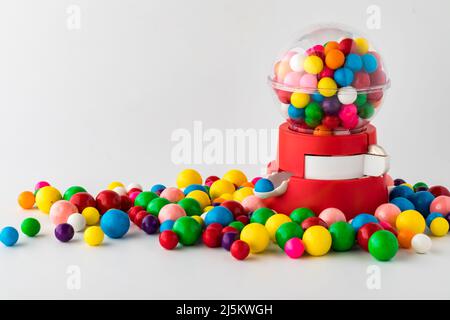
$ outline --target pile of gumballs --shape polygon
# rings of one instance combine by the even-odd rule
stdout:
[[[292,127],[301,131],[312,131],[317,135],[328,135],[356,130],[365,126],[371,120],[382,101],[384,91],[389,83],[379,54],[373,49],[365,38],[343,38],[315,45],[306,50],[298,47],[290,49],[275,63],[271,81],[272,85],[279,100],[282,104],[282,112]]]
[[[63,194],[47,182],[38,182],[34,192],[24,191],[17,197],[20,208],[31,209],[36,206],[40,211],[48,215],[51,222],[55,227],[54,235],[60,242],[69,242],[76,232],[84,232],[84,240],[90,246],[98,246],[102,244],[105,235],[110,238],[119,239],[125,236],[133,223],[147,234],[159,234],[159,244],[167,250],[201,244],[211,248],[221,247],[229,251],[234,258],[242,260],[250,255],[264,252],[273,241],[291,258],[299,258],[306,253],[312,256],[323,256],[331,250],[338,252],[349,251],[358,247],[368,252],[376,259],[382,261],[391,260],[400,248],[412,249],[418,253],[425,253],[430,250],[432,241],[426,233],[436,237],[444,236],[449,232],[450,209],[450,191],[442,186],[428,186],[421,182],[411,185],[400,179],[393,180],[387,175],[390,192],[390,202],[381,205],[372,213],[361,213],[348,222],[343,212],[335,208],[329,208],[317,213],[307,208],[298,208],[289,213],[278,213],[266,207],[263,200],[257,197],[253,192],[264,192],[273,187],[270,180],[259,177],[249,181],[244,173],[238,170],[230,170],[221,178],[212,175],[204,180],[196,170],[186,169],[179,174],[176,181],[177,187],[169,187],[157,184],[146,190],[134,182],[126,187],[121,182],[112,182],[107,189],[100,192],[95,197],[80,186],[71,186]],[[21,225],[21,231],[28,237],[35,237],[40,231],[40,223],[35,218],[25,218]],[[0,241],[7,246],[13,246],[19,238],[19,232],[9,225],[0,232]]]

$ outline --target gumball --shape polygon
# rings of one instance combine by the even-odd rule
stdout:
[[[202,229],[200,225],[193,218],[189,217],[181,217],[175,221],[175,223],[173,227],[173,231],[177,234],[179,241],[182,245],[189,246],[195,244],[198,240],[201,235],[201,231]]]
[[[206,215],[205,221],[205,225],[209,225],[212,223],[219,223],[223,226],[226,226],[234,220],[234,218],[233,214],[228,208],[220,206],[218,206],[209,211]]]
[[[140,184],[136,183],[131,183],[127,185],[126,189],[129,194],[132,189],[136,189],[142,192],[143,188]]]
[[[309,55],[311,56],[306,57],[304,61],[303,67],[305,71],[311,74],[317,74],[321,72],[324,66],[323,63],[322,59],[320,57],[313,55]]]
[[[292,70],[296,72],[300,72],[304,70],[303,67],[305,58],[306,58],[304,54],[300,53],[296,53],[298,54],[294,54],[289,60],[289,65]]]
[[[23,209],[32,209],[35,203],[35,197],[33,193],[29,191],[25,191],[19,194],[18,201],[19,206]]]
[[[318,90],[320,94],[326,97],[330,97],[335,95],[337,91],[337,87],[336,83],[333,79],[328,77],[321,78],[318,84]]]
[[[224,232],[222,236],[221,246],[228,251],[230,251],[232,244],[237,240],[239,240],[239,234],[236,232]]]
[[[198,215],[195,215],[191,216],[193,219],[203,227],[204,225],[204,221],[202,217]]]
[[[326,54],[325,61],[326,65],[331,69],[337,69],[341,67],[344,64],[345,60],[345,56],[341,50],[337,49],[332,49]]]
[[[361,55],[363,55],[367,53],[369,49],[369,44],[366,38],[356,38],[355,37],[354,42],[356,46],[356,52]]]
[[[172,230],[173,228],[173,226],[175,222],[174,220],[165,220],[164,222],[160,224],[160,232],[162,232],[166,230]]]
[[[202,237],[202,242],[208,247],[212,248],[216,248],[221,246],[222,236],[222,232],[215,228],[208,228],[203,232]]]
[[[361,58],[363,63],[363,69],[368,73],[372,73],[376,71],[378,67],[378,63],[377,60],[373,54],[369,53],[366,53],[368,54],[364,54]]]
[[[281,90],[275,90],[276,93],[280,102],[284,104],[289,104],[290,102],[291,97],[292,93],[287,91]],[[212,183],[211,184],[212,186]]]
[[[155,193],[148,191],[143,191],[138,194],[134,201],[134,205],[136,206],[140,206],[144,208],[147,208],[148,204],[154,199],[158,197]],[[168,199],[169,201],[173,201],[163,196],[164,193],[168,193],[170,194],[173,189],[178,190],[181,194],[183,193],[179,190],[175,188],[167,188],[161,193],[161,197]]]
[[[446,214],[450,212],[450,198],[449,196],[441,195],[432,200],[429,209],[432,212],[437,212],[442,214]]]
[[[225,227],[224,227],[221,232],[223,234],[228,232],[232,232],[239,233],[241,232],[239,231],[235,228],[229,225]]]
[[[135,222],[135,218],[138,212],[142,211],[146,211],[145,210],[143,207],[139,206],[132,206],[127,212],[130,219],[130,221]]]
[[[186,195],[187,195],[191,192],[197,190],[204,191],[202,192],[207,192],[206,187],[202,185],[196,184],[192,184],[185,188],[183,192],[185,196]]]
[[[364,225],[368,223],[378,223],[378,219],[372,215],[364,213],[363,213],[354,217],[351,223],[356,232]]]
[[[450,192],[446,187],[442,186],[431,186],[428,191],[430,192],[436,197],[442,196],[442,195],[446,196],[450,196]]]
[[[245,224],[239,221],[234,221],[230,223],[229,226],[234,228],[235,229],[240,233],[244,227],[245,225]]]
[[[269,236],[272,241],[275,241],[275,234],[278,228],[283,224],[287,222],[291,222],[292,221],[289,217],[289,216],[282,214],[275,214],[270,217],[267,220],[265,224],[265,228],[267,229]],[[259,223],[250,223],[254,225]]]
[[[368,245],[368,249],[371,255],[376,259],[380,261],[389,261],[395,256],[398,251],[399,246],[397,238],[390,232],[385,230],[376,231],[370,238]]]
[[[120,196],[120,209],[123,211],[127,212],[133,205],[134,200],[133,202],[127,195],[124,195]]]
[[[396,206],[401,210],[399,211],[415,210],[415,207],[413,203],[407,199],[403,197],[396,197],[390,201],[390,203]]]
[[[310,97],[308,94],[300,92],[294,92],[291,97],[290,100],[291,105],[292,105],[297,108],[304,108],[310,101]]]
[[[73,213],[75,214],[71,214],[68,218],[66,222],[72,226],[75,232],[79,232],[84,230],[86,226],[86,220],[84,216],[82,214],[78,213]]]
[[[302,77],[303,73],[301,72],[290,72],[284,77],[283,81],[284,85],[288,86],[289,87],[296,87],[299,85],[301,77]]]
[[[70,201],[71,197],[75,194],[81,192],[87,192],[86,189],[80,186],[73,186],[69,188],[64,192],[63,199],[69,201]]]
[[[384,221],[380,221],[379,224],[382,228],[384,230],[386,230],[392,233],[397,237],[398,233],[396,229],[390,224],[389,223]]]
[[[415,233],[407,229],[402,229],[404,230],[399,230],[397,236],[398,241],[401,248],[407,249],[411,248],[411,243],[412,239],[415,235]]]
[[[241,224],[247,225],[250,221],[249,217],[246,215],[242,215],[237,217],[236,218],[237,221],[243,223]]]
[[[103,242],[104,238],[104,234],[102,230],[99,226],[90,226],[85,230],[84,235],[84,241],[90,246],[98,246]]]
[[[320,213],[318,217],[324,221],[327,225],[330,225],[338,221],[346,221],[346,217],[342,211],[336,208],[327,208]]]
[[[202,214],[202,210],[200,205],[198,201],[192,198],[185,198],[178,202],[178,206],[179,204],[185,211],[188,216],[200,215]],[[157,199],[153,200],[154,201]]]
[[[376,231],[383,230],[383,229],[379,224],[375,223],[367,223],[360,228],[357,233],[357,240],[358,244],[363,250],[368,251],[368,243],[370,238]]]
[[[318,74],[318,78],[319,80],[326,77],[331,78],[333,78],[335,70],[332,69],[326,66],[325,66],[322,71]],[[320,93],[319,95],[321,96]]]
[[[430,230],[433,235],[439,237],[445,236],[448,233],[449,229],[449,223],[445,218],[441,217],[437,217],[431,222],[430,226]]]
[[[232,198],[234,201],[243,202],[247,197],[255,195],[254,194],[254,189],[250,187],[241,187],[232,194]],[[223,195],[222,196],[223,198]]]
[[[245,241],[239,240],[235,240],[237,241],[234,241],[230,248],[231,255],[236,259],[239,260],[243,260],[247,258],[250,252],[250,246]]]
[[[221,206],[226,208],[231,211],[234,217],[235,217],[246,214],[246,212],[244,208],[239,202],[233,200],[229,200],[222,203]]]
[[[82,214],[84,217],[86,221],[86,224],[90,226],[98,223],[100,218],[100,214],[98,210],[94,207],[86,207],[82,212]]]
[[[292,238],[302,238],[303,234],[303,230],[297,223],[293,222],[287,222],[283,224],[276,230],[275,237],[277,243],[281,249],[284,249],[287,241]]]
[[[315,217],[315,215],[313,211],[311,209],[307,208],[297,208],[292,211],[290,215],[291,220],[301,225],[302,222],[306,219],[311,217]]]
[[[368,73],[364,72],[360,71],[362,72],[358,72],[354,73],[354,77],[352,85],[354,87],[357,89],[366,89],[370,87],[370,77]]]
[[[300,79],[299,82],[299,86],[302,88],[311,89],[315,89],[317,86],[317,77],[316,75],[308,74],[303,74]]]
[[[339,221],[332,224],[329,229],[332,239],[332,247],[334,251],[339,251],[339,252],[351,250],[354,245],[355,241],[355,231],[351,224],[343,221]]]
[[[103,190],[97,195],[96,200],[96,206],[100,213],[101,214],[103,214],[110,209],[120,209],[121,205],[121,200],[119,195],[115,192],[111,190]]]
[[[123,237],[128,231],[130,227],[130,221],[128,215],[124,211],[117,209],[109,209],[101,218],[100,222],[100,226],[103,232],[109,237],[114,239],[118,239]]]
[[[425,217],[427,217],[430,212],[430,206],[435,198],[432,193],[431,193],[427,191],[419,191],[421,192],[416,192],[408,196],[408,200],[410,200],[414,205],[417,211],[418,211]],[[448,197],[448,208],[450,212],[450,197]],[[437,210],[433,210],[433,212],[440,212]]]
[[[394,180],[394,184],[395,186],[399,186],[407,182],[403,179],[398,178]]]
[[[150,191],[158,195],[160,195],[163,190],[167,187],[161,184],[156,184],[151,187]],[[142,192],[142,189],[141,190]]]
[[[351,86],[344,86],[338,90],[337,98],[341,104],[346,105],[353,104],[356,100],[358,95],[356,89]],[[338,110],[333,114],[338,114]]]
[[[358,94],[356,99],[354,103],[355,105],[359,107],[363,105],[367,102],[367,94],[359,93],[361,94]]]
[[[180,218],[186,216],[186,212],[185,211],[180,205],[171,203],[164,206],[160,211],[158,216],[160,223],[162,223],[166,220],[173,220],[175,221]]]
[[[27,218],[23,220],[21,224],[21,229],[22,233],[23,233],[29,237],[33,237],[37,235],[39,232],[41,228],[41,226],[38,220],[34,218]]]
[[[14,246],[17,242],[19,237],[19,233],[18,232],[14,227],[8,226],[2,229],[0,233],[0,240],[5,246],[9,247]]]
[[[216,181],[211,185],[210,191],[210,195],[212,199],[214,199],[218,198],[224,194],[231,194],[235,191],[235,187],[234,184],[226,180],[221,179]]]
[[[343,105],[340,110],[338,116],[339,114],[339,118],[343,121],[347,121],[352,119],[357,113],[357,108],[354,104],[351,104],[347,105]]]
[[[148,215],[150,214],[144,210],[137,212],[136,214],[133,222],[136,223],[134,224],[140,228],[142,227],[142,223],[144,218]]]
[[[302,240],[299,238],[294,237],[288,240],[285,245],[284,248],[285,253],[292,259],[296,259],[300,258],[303,254],[305,250],[305,247]]]
[[[396,226],[398,230],[408,229],[409,230],[415,233],[415,234],[424,232],[426,227],[426,223],[424,218],[418,211],[414,210],[406,210],[408,211],[401,212],[398,216],[396,222]]]
[[[432,212],[434,213],[430,213],[427,217],[426,220],[426,224],[429,228],[431,224],[431,223],[435,218],[440,217],[444,217],[443,214],[436,212]]]
[[[392,226],[395,226],[395,224],[397,217],[401,212],[399,208],[395,205],[390,203],[386,203],[381,205],[376,209],[375,213],[375,217],[380,221],[384,221],[388,223]]]
[[[248,244],[250,248],[250,252],[255,253],[259,253],[265,251],[269,244],[270,239],[268,230],[263,225],[256,223],[250,223],[244,227],[240,235],[240,239]]]
[[[351,85],[353,81],[354,77],[354,76],[353,72],[349,69],[344,67],[337,69],[334,73],[334,79],[337,84],[342,87],[346,87]]]
[[[115,188],[111,190],[117,193],[118,194],[120,195],[118,196],[127,196],[127,192],[125,188],[123,187],[117,186],[119,187],[115,187]]]
[[[117,187],[125,187],[123,183],[117,181],[113,181],[115,182],[111,182],[108,186],[107,189],[110,190],[112,190]]]
[[[162,247],[167,250],[171,250],[175,248],[178,244],[178,237],[176,233],[170,230],[166,230],[162,232],[161,232],[159,236],[159,242]]]
[[[272,210],[268,208],[260,208],[253,212],[253,213],[250,219],[250,222],[253,223],[258,223],[264,225],[265,225],[268,219],[276,213]]]
[[[374,72],[370,73],[370,77],[371,85],[374,86],[382,86],[386,84],[387,82],[387,77],[385,72],[379,68],[380,69],[375,70]],[[382,92],[381,90],[380,92]]]
[[[258,180],[258,181],[255,186],[255,191],[258,192],[270,192],[274,190],[274,186],[272,182],[268,179],[264,179],[265,178]]]
[[[49,215],[51,222],[55,225],[66,223],[69,216],[74,213],[78,213],[78,209],[75,205],[68,201],[64,200],[60,200],[56,202],[55,202],[50,209]]]
[[[325,98],[325,99],[322,104],[323,111],[324,111],[326,115],[336,115],[338,114],[341,107],[341,105],[337,98],[336,97],[332,97],[330,98]]]
[[[343,55],[349,55],[354,49],[356,45],[354,42],[354,40],[350,38],[343,38],[339,43],[339,47],[337,48],[345,54]]]
[[[215,222],[208,225],[206,229],[216,229],[221,233],[222,233],[223,227],[220,223]]]
[[[73,238],[74,234],[74,229],[71,224],[65,223],[64,223],[57,225],[57,226],[54,231],[55,236],[59,241],[63,242],[67,242],[71,240]]]
[[[298,121],[303,120],[305,117],[305,109],[303,108],[299,108],[292,106],[294,105],[289,105],[288,110],[288,117],[291,119]]]
[[[40,188],[35,197],[36,204],[39,210],[45,213],[49,213],[50,211],[51,206],[56,202],[62,199],[62,197],[60,193],[56,188],[49,186],[45,186],[41,188]]]
[[[191,169],[186,169],[179,173],[179,174],[177,178],[177,184],[178,188],[185,188],[190,185],[193,184],[202,184],[202,178],[200,174],[195,170]]]
[[[361,70],[363,66],[363,62],[360,56],[356,54],[352,53],[351,53],[349,54],[348,54],[345,60],[345,67],[353,71],[353,72],[357,72]]]
[[[85,192],[80,192],[75,194],[71,197],[70,202],[78,208],[78,212],[82,212],[85,208],[90,207],[96,207],[96,201],[89,193]],[[114,193],[114,197],[120,198],[118,196],[118,195]]]
[[[414,184],[413,187],[414,191],[416,191],[417,193],[418,188],[426,188],[426,190],[421,190],[419,191],[424,191],[428,190],[428,185],[426,183],[422,182],[418,182]]]
[[[303,241],[307,253],[313,256],[322,256],[326,254],[330,250],[332,243],[332,238],[330,232],[325,228],[319,225],[315,225],[307,229],[306,230],[303,235]]]
[[[35,191],[36,191],[44,187],[49,186],[51,185],[46,181],[42,181],[38,182],[35,186]]]
[[[150,214],[144,217],[141,224],[141,228],[145,233],[149,234],[153,234],[157,232],[159,227],[159,222],[158,218]]]
[[[305,219],[301,224],[302,229],[305,230],[313,226],[317,226],[317,225],[321,226],[325,228],[329,228],[328,227],[327,223],[318,217],[312,217]]]
[[[339,118],[335,116],[325,116],[322,120],[322,124],[331,130],[338,128],[341,122]]]
[[[431,240],[427,235],[420,233],[421,234],[417,234],[412,238],[411,243],[412,248],[414,249],[416,253],[423,254],[427,253],[431,249],[432,245],[432,241]]]
[[[253,212],[260,208],[265,207],[264,203],[262,199],[254,195],[253,195],[246,197],[242,202],[241,201],[242,205],[247,212]]]
[[[130,192],[129,195],[130,200],[134,202],[132,203],[134,203],[137,197],[142,191],[132,191],[134,192]]]
[[[195,199],[200,205],[202,209],[203,209],[210,205],[211,203],[211,201],[207,193],[199,190],[195,190],[191,192],[185,197]]]

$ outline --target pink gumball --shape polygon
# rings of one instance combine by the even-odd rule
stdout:
[[[129,196],[130,200],[134,203],[134,202],[136,198],[141,192],[139,191],[136,191],[132,192]]]
[[[342,122],[342,126],[346,129],[350,130],[356,128],[359,122],[359,119],[357,115],[356,115],[346,121],[343,120]]]
[[[396,221],[397,217],[401,212],[401,210],[395,205],[390,203],[387,203],[380,205],[376,210],[374,215],[378,220],[383,221],[388,223],[393,227],[397,226],[396,225]]]
[[[172,220],[174,221],[181,217],[186,216],[186,212],[185,211],[180,205],[176,204],[168,204],[163,207],[162,208],[159,213],[158,216],[160,223],[162,223],[167,220]]]
[[[340,210],[336,208],[328,208],[324,210],[319,214],[319,218],[326,222],[329,226],[334,223],[339,221],[343,221],[346,222],[346,219],[344,213]]]
[[[450,212],[450,197],[448,196],[441,195],[441,196],[436,197],[432,202],[430,206],[430,212],[437,212],[442,214],[445,215]]]
[[[173,187],[169,187],[165,189],[164,189],[161,194],[160,197],[168,200],[171,202],[177,202],[183,199],[184,198],[184,194],[180,189]]]
[[[74,213],[78,213],[78,209],[75,205],[68,201],[64,200],[59,200],[52,205],[50,209],[49,216],[51,221],[54,225],[58,225],[64,223],[66,223],[69,216]]]
[[[339,112],[339,118],[344,122],[352,120],[357,114],[357,107],[353,104],[350,104],[346,105],[342,105],[342,106]]]
[[[394,181],[392,177],[388,174],[385,174],[384,176],[384,180],[387,187],[394,186]]]
[[[301,239],[297,238],[290,238],[285,244],[284,250],[285,252],[290,258],[295,259],[300,258],[303,254],[305,250],[305,247]]]
[[[265,207],[264,203],[263,203],[262,199],[254,195],[251,195],[247,197],[241,203],[245,210],[249,212],[253,212],[260,208]]]
[[[294,87],[298,87],[300,83],[300,79],[302,78],[303,74],[304,73],[298,72],[289,72],[285,77],[283,81],[285,85]]]
[[[42,181],[38,182],[35,186],[35,190],[40,190],[38,189],[45,187],[45,186],[49,186],[51,185],[47,182],[45,181]]]
[[[317,79],[316,75],[310,74],[304,74],[301,78],[299,82],[300,83],[300,87],[305,88],[309,88],[313,89],[317,88]]]

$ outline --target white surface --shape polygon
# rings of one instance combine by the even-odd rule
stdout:
[[[113,180],[142,183],[146,188],[155,183],[174,184],[176,173],[187,166],[199,169],[203,175],[222,174],[229,168],[239,167],[252,177],[260,174],[260,168],[275,155],[259,152],[257,163],[207,164],[203,161],[179,166],[171,161],[171,134],[176,129],[185,128],[192,133],[193,120],[201,120],[205,129],[274,129],[282,122],[266,81],[266,76],[279,49],[291,42],[298,30],[312,23],[337,20],[363,30],[377,43],[389,67],[392,85],[384,106],[375,120],[379,141],[391,156],[391,174],[413,182],[423,180],[431,184],[450,185],[450,150],[448,146],[448,89],[449,59],[442,58],[450,51],[448,14],[450,5],[449,1],[376,1],[381,10],[381,30],[366,30],[367,9],[374,1],[350,1],[344,6],[341,1],[322,0],[319,7],[314,1],[162,0],[95,0],[8,0],[0,2],[0,107],[0,178],[0,225],[17,225],[25,215],[15,210],[15,200],[20,191],[32,188],[36,181],[46,179],[62,190],[76,183],[95,193]],[[334,254],[323,258],[292,261],[280,254],[258,256],[244,263],[235,262],[223,251],[198,248],[169,252],[160,249],[155,238],[133,233],[122,241],[107,240],[102,248],[87,248],[80,240],[67,244],[56,243],[49,229],[38,239],[21,239],[21,244],[13,249],[0,248],[0,298],[243,298],[449,298],[450,237],[436,240],[430,253],[423,256],[402,252],[393,263],[381,263],[382,290],[367,290],[365,269],[375,262],[366,253]],[[83,287],[78,291],[66,290],[66,270],[69,265],[80,265]],[[74,4],[81,8],[81,30],[71,30],[66,27],[67,7]]]

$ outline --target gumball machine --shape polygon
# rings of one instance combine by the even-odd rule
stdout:
[[[381,108],[384,95],[390,83],[382,57],[367,38],[349,28],[335,25],[323,25],[304,33],[279,56],[273,66],[269,79],[269,83],[273,90],[277,105],[286,120],[279,128],[279,135],[277,159],[268,165],[267,177],[273,184],[273,189],[255,192],[257,196],[263,198],[267,206],[279,212],[288,214],[296,208],[307,207],[318,213],[327,208],[333,207],[342,210],[349,220],[359,213],[373,213],[379,205],[388,201],[388,193],[386,181],[389,167],[389,157],[378,143],[376,129],[370,122]]]

